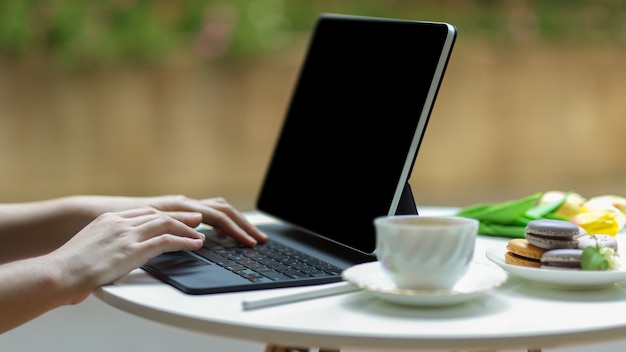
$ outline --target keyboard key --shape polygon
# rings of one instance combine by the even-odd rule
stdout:
[[[229,238],[214,240],[207,240],[203,248],[194,252],[210,261],[227,269],[253,282],[273,280],[274,281],[314,277],[335,276],[341,273],[341,269],[335,266],[275,242],[270,242],[252,247],[242,247]]]

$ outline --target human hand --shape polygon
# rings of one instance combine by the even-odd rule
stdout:
[[[198,200],[179,195],[166,195],[153,197],[122,197],[100,196],[84,196],[75,198],[78,204],[91,210],[93,217],[108,211],[119,211],[143,207],[151,207],[158,210],[169,212],[173,211],[194,212],[202,214],[202,222],[213,227],[219,235],[231,236],[240,243],[247,246],[252,246],[259,242],[264,243],[268,236],[253,225],[236,209],[223,198],[211,198]]]
[[[147,198],[148,205],[160,210],[167,211],[190,211],[202,213],[203,219],[203,223],[212,226],[217,233],[221,235],[229,235],[239,242],[245,245],[252,246],[259,242],[264,243],[267,239],[267,235],[262,232],[255,226],[250,223],[245,217],[223,198],[220,197],[201,200],[197,200],[182,196],[161,196],[159,197]]]
[[[61,282],[61,290],[68,290],[71,298],[70,304],[78,303],[86,298],[95,288],[114,281],[146,263],[149,259],[165,252],[184,250],[197,250],[202,246],[205,236],[193,229],[201,223],[202,215],[196,212],[160,212],[151,208],[142,208],[113,213],[104,213],[85,227],[65,244],[50,254],[48,256],[60,275],[57,279]]]

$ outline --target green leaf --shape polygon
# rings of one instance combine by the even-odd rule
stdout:
[[[470,217],[474,218],[490,211],[495,205],[496,204],[474,204],[476,205],[471,205],[461,209],[457,215],[459,216]]]
[[[526,226],[530,221],[535,220],[535,218],[531,218],[526,215],[522,215],[514,221],[510,223],[510,225],[517,226]]]
[[[604,256],[600,254],[598,246],[589,246],[584,249],[581,258],[581,268],[584,270],[608,270],[608,262]]]
[[[496,224],[490,223],[480,222],[479,225],[478,233],[482,235],[503,237],[516,238],[524,238],[525,232],[525,226],[505,225]]]
[[[471,206],[461,209],[457,215],[460,216],[473,218],[482,221],[499,224],[509,224],[513,223],[523,216],[531,207],[535,205],[542,195],[542,193],[540,192],[521,199],[509,201],[501,203],[489,204],[482,204]]]
[[[565,202],[567,195],[559,200],[541,205],[537,205],[531,208],[526,214],[528,216],[534,219],[539,219],[544,218],[548,215],[554,212],[561,207],[561,205]]]
[[[571,219],[567,217],[563,216],[553,213],[549,213],[544,216],[544,218],[548,219],[552,219],[566,221],[570,221]]]

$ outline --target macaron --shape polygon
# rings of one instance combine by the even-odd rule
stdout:
[[[598,246],[602,248],[611,248],[617,252],[618,248],[618,244],[617,240],[613,236],[604,234],[594,234],[590,235],[584,235],[577,238],[579,243],[577,248],[582,249],[591,246]]]
[[[576,269],[581,269],[581,256],[584,250],[580,249],[574,249],[569,248],[565,249],[555,249],[547,251],[543,254],[541,259],[542,267],[543,268]]]
[[[580,236],[580,230],[578,226],[568,221],[548,219],[531,220],[527,225],[525,231],[525,239],[531,244],[537,247],[549,250],[552,249],[560,249],[565,248],[574,249],[578,247],[578,241],[575,237]]]
[[[507,245],[507,251],[505,254],[505,262],[508,264],[522,266],[539,268],[541,265],[541,259],[546,250],[532,245],[525,239],[520,238],[516,238],[509,241]]]

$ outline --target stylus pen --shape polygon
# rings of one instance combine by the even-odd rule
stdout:
[[[267,307],[283,304],[306,300],[328,296],[352,292],[360,289],[359,288],[347,282],[340,282],[338,283],[328,284],[312,287],[311,289],[294,293],[290,293],[274,295],[269,295],[264,297],[244,299],[242,305],[244,310],[250,310]]]

